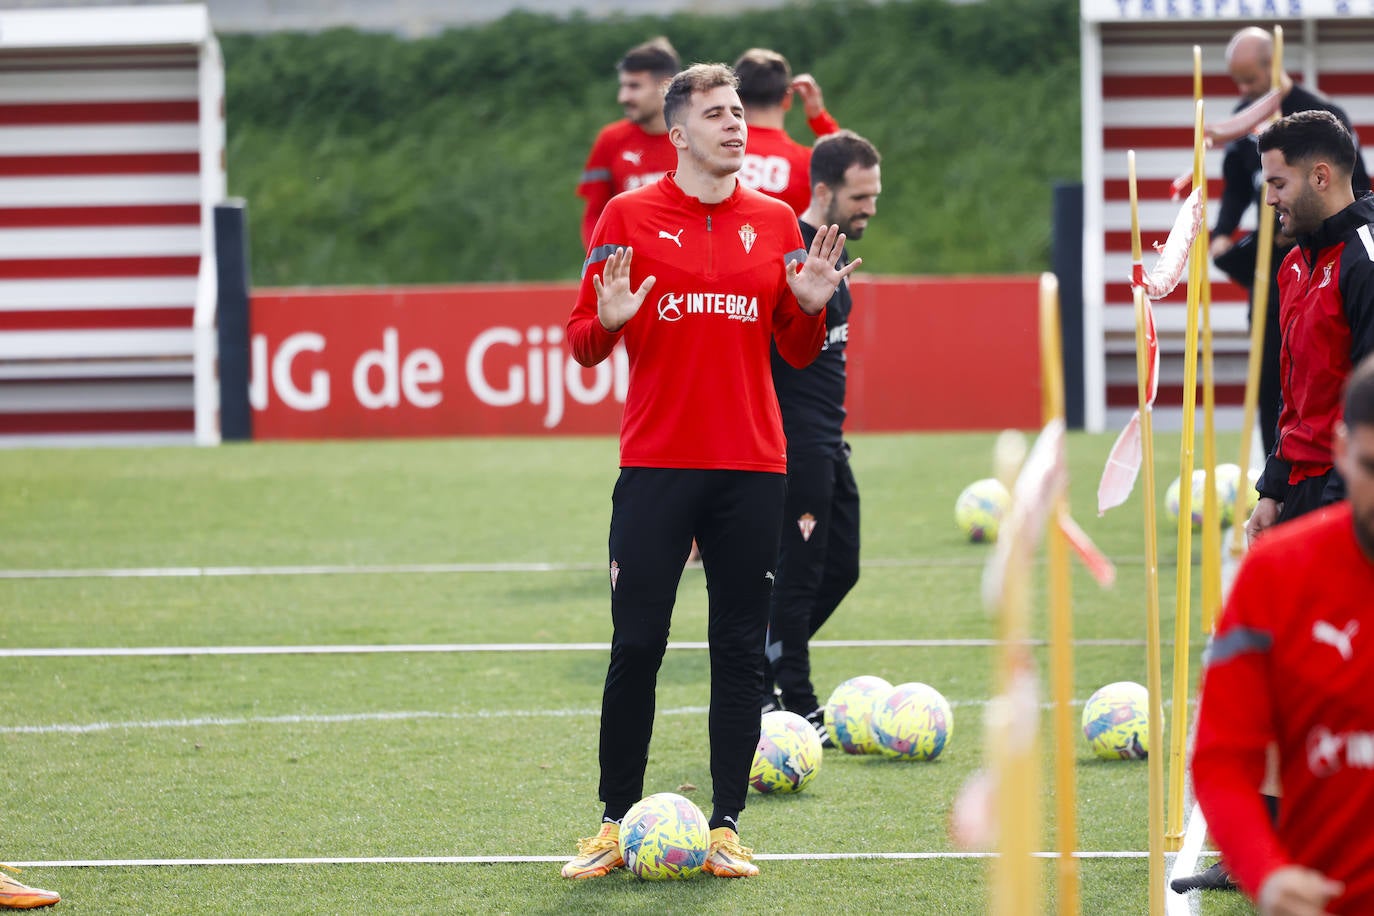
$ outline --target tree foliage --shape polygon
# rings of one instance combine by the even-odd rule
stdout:
[[[599,127],[621,115],[614,101],[615,63],[627,48],[655,34],[667,34],[686,61],[732,61],[749,46],[771,47],[786,55],[796,71],[814,73],[837,120],[873,140],[884,156],[880,215],[857,249],[873,273],[1027,273],[1048,264],[1052,183],[1080,175],[1077,5],[1069,0],[992,0],[954,5],[938,0],[819,0],[729,16],[565,18],[516,12],[485,25],[416,40],[350,30],[221,37],[227,74],[228,162],[231,193],[247,198],[255,282],[262,285],[464,282],[556,279],[577,277],[583,257],[578,232],[582,204],[573,191],[592,139]],[[798,139],[809,137],[800,112],[793,111],[788,126]]]

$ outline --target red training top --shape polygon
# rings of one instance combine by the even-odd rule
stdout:
[[[1192,766],[1197,797],[1229,870],[1253,897],[1273,870],[1292,863],[1312,868],[1346,884],[1346,892],[1328,907],[1333,914],[1374,914],[1374,734],[1374,563],[1362,553],[1355,538],[1351,504],[1342,502],[1276,527],[1255,545],[1242,564],[1208,652]],[[1283,799],[1276,833],[1258,791],[1265,768],[1266,744],[1278,742]]]
[[[582,226],[583,245],[588,248],[595,224],[606,204],[615,195],[646,185],[652,184],[677,165],[677,153],[666,134],[650,134],[637,124],[625,119],[606,125],[595,139],[576,192],[587,200]]]
[[[784,130],[750,125],[747,133],[745,158],[738,177],[743,184],[786,202],[798,216],[808,207],[811,195],[809,172],[811,148],[795,141]],[[808,124],[817,137],[836,132],[841,128],[828,112],[822,111],[818,116],[808,120]]]
[[[621,466],[786,472],[786,444],[771,374],[770,340],[789,363],[801,369],[817,356],[825,334],[824,311],[813,317],[802,312],[786,280],[785,270],[806,257],[796,217],[781,203],[740,185],[722,203],[706,204],[683,193],[671,173],[654,185],[617,196],[609,202],[596,227],[577,300],[566,329],[570,350],[581,365],[592,366],[606,358],[623,337],[629,362],[629,383],[621,426]],[[619,247],[632,247],[631,290],[636,292],[649,274],[657,281],[639,311],[618,333],[607,332],[600,323],[592,277],[599,274],[606,258]]]

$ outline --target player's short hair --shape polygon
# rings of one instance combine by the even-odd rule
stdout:
[[[881,162],[880,154],[871,142],[850,130],[843,130],[820,137],[813,146],[810,162],[810,181],[813,187],[820,182],[831,188],[838,188],[844,184],[846,171],[856,164],[863,168],[873,168]]]
[[[1374,426],[1374,354],[1365,358],[1356,366],[1347,380],[1344,404],[1344,422],[1349,429],[1358,426]]]
[[[657,36],[629,50],[616,65],[619,72],[648,72],[660,79],[672,78],[681,68],[680,57],[669,41],[665,36]]]
[[[1322,109],[1298,112],[1280,119],[1263,131],[1258,138],[1258,149],[1262,153],[1277,149],[1288,164],[1318,160],[1326,161],[1347,176],[1353,172],[1356,154],[1354,141],[1348,129],[1331,113]]]
[[[681,118],[689,107],[692,95],[699,92],[706,92],[722,86],[738,88],[738,80],[734,72],[729,66],[719,63],[697,63],[680,72],[674,77],[665,94],[663,115],[665,123],[670,129]]]
[[[786,96],[792,81],[792,71],[786,59],[778,52],[763,48],[751,48],[743,53],[733,66],[738,78],[738,92],[743,103],[748,106],[771,107],[781,105]]]

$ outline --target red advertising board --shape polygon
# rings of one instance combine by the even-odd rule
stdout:
[[[595,369],[582,368],[569,355],[562,334],[577,288],[571,283],[258,290],[251,301],[251,400],[254,439],[306,439],[405,436],[608,434],[617,432],[629,372],[622,347]],[[850,382],[848,427],[851,431],[1028,428],[1040,425],[1035,278],[1009,278],[917,278],[856,280],[848,344]]]

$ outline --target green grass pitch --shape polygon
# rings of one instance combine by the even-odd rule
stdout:
[[[227,445],[216,449],[0,450],[0,649],[558,644],[570,648],[508,651],[0,657],[0,759],[4,759],[2,861],[35,863],[20,878],[63,893],[60,913],[645,912],[984,912],[987,861],[943,858],[813,859],[823,853],[948,853],[947,816],[957,788],[983,761],[983,710],[993,678],[992,647],[832,647],[812,650],[819,692],[859,673],[934,684],[953,703],[955,730],[945,754],[929,765],[828,753],[817,779],[799,796],[751,796],[741,833],[758,854],[803,857],[763,861],[759,880],[646,884],[621,872],[596,882],[563,882],[550,862],[207,865],[57,867],[40,863],[100,860],[403,857],[566,857],[596,825],[596,719],[607,653],[575,646],[610,639],[604,548],[617,452],[612,438]],[[863,496],[864,573],[818,640],[988,639],[997,629],[977,597],[988,548],[963,542],[951,519],[956,495],[972,479],[991,474],[993,435],[855,435],[853,463]],[[1111,436],[1069,436],[1073,514],[1118,565],[1118,585],[1105,592],[1074,570],[1074,626],[1077,639],[1144,641],[1145,617],[1141,487],[1128,505],[1097,518],[1094,490]],[[708,810],[705,652],[674,648],[661,671],[647,791],[683,791]],[[1080,741],[1077,759],[1079,850],[1146,850],[1146,765],[1096,762]],[[1147,862],[1137,857],[1081,860],[1083,913],[1145,912]],[[1144,646],[1082,644],[1074,651],[1076,700],[1110,680],[1147,680]],[[674,620],[673,642],[705,640],[705,594],[700,570],[686,571]],[[1174,636],[1175,534],[1160,512],[1160,583],[1165,641]],[[1178,436],[1158,439],[1158,494],[1178,472]],[[146,571],[212,567],[239,574],[260,568],[324,567],[287,574],[146,575]],[[16,577],[15,570],[145,570],[142,576]],[[1207,913],[1250,912],[1235,894],[1206,904]],[[1045,635],[1043,575],[1036,574],[1035,633]],[[1201,646],[1193,597],[1191,676],[1196,683]],[[1045,862],[1045,912],[1054,912],[1052,864]],[[1220,461],[1235,460],[1235,435],[1220,437]],[[1053,813],[1046,804],[1043,849],[1053,849]],[[511,566],[491,572],[432,568],[459,564]],[[1172,649],[1165,643],[1165,685],[1170,684]],[[1047,650],[1035,650],[1047,684]]]

